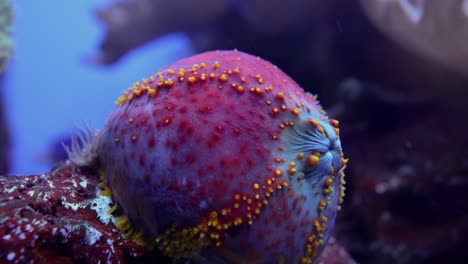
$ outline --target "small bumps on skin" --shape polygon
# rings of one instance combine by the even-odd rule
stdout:
[[[98,136],[98,157],[105,179],[115,201],[121,208],[126,223],[130,224],[132,229],[151,239],[162,254],[176,259],[193,257],[227,263],[312,263],[328,239],[333,228],[336,214],[344,197],[344,168],[347,161],[343,156],[339,136],[338,121],[328,118],[314,96],[307,93],[277,67],[259,58],[237,51],[219,51],[204,53],[180,60],[130,87],[116,102],[117,106]]]

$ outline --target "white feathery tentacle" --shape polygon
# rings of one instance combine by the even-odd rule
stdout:
[[[97,150],[98,146],[97,135],[95,131],[91,128],[87,122],[84,122],[80,125],[76,124],[76,133],[72,136],[70,145],[62,144],[62,145],[67,153],[69,160],[73,163],[79,166],[91,166],[96,162],[98,154]]]

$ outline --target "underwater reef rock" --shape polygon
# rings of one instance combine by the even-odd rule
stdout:
[[[99,262],[104,263],[172,263],[155,252],[146,251],[143,247],[133,242],[124,240],[115,224],[117,220],[113,215],[106,213],[112,207],[112,202],[108,197],[99,195],[99,176],[69,164],[63,164],[52,171],[43,175],[21,176],[0,176],[0,263],[25,263],[29,262],[38,263],[95,263]],[[342,247],[332,238],[316,263],[342,264],[355,263]]]
[[[10,35],[12,30],[13,18],[13,11],[12,4],[10,0],[1,0],[0,3],[0,74],[4,71],[6,65],[11,56],[12,51],[13,47],[13,42]]]
[[[104,64],[114,63],[131,50],[140,46],[147,42],[172,32],[183,32],[193,36],[198,35],[200,40],[205,42],[212,38],[215,28],[224,26],[225,20],[234,18],[238,26],[236,30],[242,32],[251,30],[257,34],[268,37],[273,37],[293,31],[299,34],[310,32],[312,27],[329,17],[334,5],[315,0],[299,0],[292,4],[288,1],[282,0],[268,0],[226,1],[208,0],[194,1],[180,0],[172,1],[150,0],[128,0],[124,1],[113,1],[96,11],[96,17],[105,25],[105,34],[100,45],[99,53],[94,61]],[[207,47],[198,51],[207,51]],[[224,49],[228,47],[217,46]],[[289,12],[284,12],[285,8]]]
[[[187,32],[207,27],[215,22],[217,18],[225,13],[227,6],[227,1],[209,0],[192,1],[182,0],[169,1],[153,0],[128,0],[122,1],[113,1],[108,5],[95,11],[97,18],[103,23],[106,28],[105,35],[100,45],[100,49],[99,53],[92,61],[102,64],[110,64],[115,62],[131,50],[142,45],[147,42],[172,32]]]
[[[347,192],[349,196],[345,203],[339,220],[341,224],[338,228],[337,236],[345,245],[359,263],[464,263],[468,256],[468,174],[468,126],[465,115],[450,112],[439,107],[434,109],[424,117],[403,124],[389,133],[369,135],[351,140],[347,136],[345,125],[342,129],[342,136],[351,162],[347,169]]]
[[[383,32],[393,40],[399,43],[404,47],[422,56],[429,58],[435,62],[442,64],[468,77],[468,47],[466,44],[468,40],[468,2],[465,0],[453,0],[449,1],[425,0],[412,1],[408,0],[399,1],[377,0],[361,0],[361,5],[372,22]]]
[[[31,262],[64,263],[71,263],[79,261],[91,263],[123,263],[126,257],[138,257],[144,250],[133,242],[125,242],[117,231],[107,211],[111,202],[109,198],[98,195],[98,177],[86,174],[74,166],[61,166],[50,173],[42,175],[24,176],[0,176],[0,262],[21,263]]]
[[[145,43],[170,33],[183,32],[189,36],[194,52],[202,52],[219,49],[226,50],[238,49],[269,60],[285,71],[300,84],[304,85],[314,83],[313,93],[320,93],[321,85],[315,85],[318,79],[336,77],[336,71],[342,71],[342,66],[335,63],[337,58],[342,58],[341,54],[336,53],[336,49],[349,51],[349,48],[335,47],[344,41],[335,37],[345,35],[353,38],[357,35],[368,35],[367,32],[355,31],[356,25],[361,26],[366,17],[360,14],[345,20],[342,18],[359,10],[358,5],[352,1],[310,1],[300,0],[292,2],[284,0],[263,1],[214,1],[210,0],[196,1],[179,0],[176,7],[169,1],[128,0],[124,1],[112,1],[96,11],[96,17],[104,26],[103,38],[92,61],[105,65],[115,63],[133,49],[137,49]],[[195,3],[205,8],[190,8]],[[341,27],[346,24],[347,31],[342,31]],[[321,96],[322,103],[325,98]]]
[[[403,91],[418,89],[423,93],[433,95],[439,100],[444,100],[446,105],[457,108],[464,104],[468,98],[467,80],[462,75],[444,65],[434,62],[430,56],[413,52],[390,40],[371,20],[359,1],[296,1],[276,0],[263,7],[264,1],[227,1],[231,4],[216,8],[217,12],[212,12],[212,23],[194,23],[192,27],[177,30],[173,30],[174,18],[161,22],[169,29],[165,34],[173,32],[184,32],[189,36],[195,52],[220,49],[238,49],[267,59],[283,70],[306,89],[313,87],[310,91],[318,95],[324,107],[334,105],[338,84],[344,79],[352,76],[364,81],[374,82]],[[148,17],[148,23],[141,25],[129,19],[120,20],[119,14],[127,14],[143,19],[144,15],[138,14],[137,9],[130,7],[138,4],[140,0],[127,0],[124,5],[115,0],[97,13],[106,13],[108,18],[103,18],[99,15],[106,28],[97,59],[101,64],[112,64],[129,51],[137,48],[144,43],[161,36],[160,25],[153,24],[154,17]],[[260,19],[276,14],[277,10],[270,11],[272,7],[280,10],[283,3],[293,6],[286,9],[296,11],[270,19]],[[162,5],[161,1],[150,1],[153,6]],[[124,52],[114,52],[114,49],[121,50],[122,45],[126,47]],[[304,17],[298,7],[309,12]],[[405,1],[367,1],[391,3]],[[111,12],[117,7],[122,12]],[[143,39],[138,43],[131,42],[137,39]],[[299,14],[291,19],[290,14]],[[129,32],[137,36],[128,37]],[[444,32],[454,32],[457,30],[447,30]],[[143,37],[151,33],[151,38]],[[199,21],[206,21],[206,16]],[[457,60],[464,60],[461,55]],[[197,12],[204,12],[202,8]],[[468,113],[468,109],[461,109]]]

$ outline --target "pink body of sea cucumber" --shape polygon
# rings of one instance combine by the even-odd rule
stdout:
[[[152,239],[162,254],[176,258],[190,257],[201,260],[234,263],[310,263],[323,247],[333,228],[336,214],[344,194],[344,160],[339,138],[338,121],[328,118],[314,97],[307,93],[283,72],[269,62],[238,51],[218,51],[204,53],[178,61],[145,80],[135,84],[116,101],[117,107],[97,137],[97,153],[99,162],[115,201],[120,205],[124,216],[133,229]]]

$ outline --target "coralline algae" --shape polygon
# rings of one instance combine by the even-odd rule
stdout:
[[[311,263],[328,239],[333,228],[336,214],[344,195],[344,159],[339,138],[338,122],[327,117],[314,96],[304,92],[295,82],[275,66],[259,58],[237,51],[219,51],[204,53],[178,61],[147,79],[133,85],[116,101],[117,107],[111,114],[104,128],[93,138],[89,138],[83,151],[76,149],[70,151],[70,159],[80,165],[89,165],[97,158],[110,192],[123,213],[119,225],[134,239],[147,238],[165,255],[175,258],[194,258],[202,261],[262,263]]]
[[[46,174],[26,176],[11,175],[7,176],[0,175],[0,263],[124,263],[123,258],[143,254],[143,249],[131,241],[124,241],[119,233],[112,231],[113,224],[106,218],[113,217],[106,213],[110,201],[108,197],[97,195],[97,177],[87,175],[74,166],[61,166]]]

